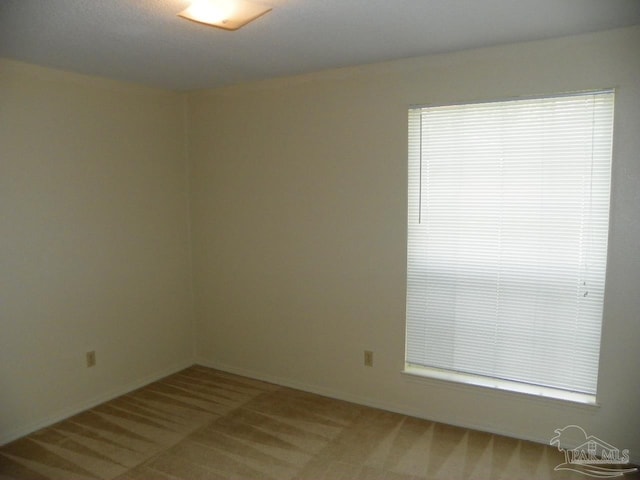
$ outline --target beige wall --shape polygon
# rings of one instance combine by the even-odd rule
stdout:
[[[184,126],[184,98],[177,94],[73,75],[2,60],[0,72],[0,443],[193,362],[186,161]],[[85,354],[89,349],[97,352],[97,367],[85,368]]]
[[[640,27],[617,31],[387,63],[193,93],[189,95],[194,267],[199,362],[318,392],[433,419],[547,442],[557,429],[573,423],[640,458],[640,354],[640,195]],[[588,407],[430,380],[417,380],[402,375],[404,339],[407,167],[407,107],[411,104],[438,104],[590,89],[615,86],[617,90],[610,252],[598,407]],[[375,351],[375,367],[363,367],[363,349]]]

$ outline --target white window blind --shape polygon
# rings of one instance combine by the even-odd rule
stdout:
[[[437,107],[418,107],[409,109],[409,176],[406,364],[410,367],[425,367],[595,395],[597,383],[607,248],[614,95],[613,90],[550,97]]]

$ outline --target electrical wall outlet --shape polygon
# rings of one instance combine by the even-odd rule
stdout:
[[[364,353],[364,364],[365,366],[372,367],[373,365],[373,352],[368,350],[365,350]]]
[[[91,367],[95,366],[96,362],[96,355],[95,351],[91,351],[86,353],[86,363],[87,367]]]

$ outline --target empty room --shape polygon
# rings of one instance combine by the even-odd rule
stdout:
[[[640,0],[0,0],[0,479],[262,479],[279,480],[358,479],[435,480],[640,478]]]

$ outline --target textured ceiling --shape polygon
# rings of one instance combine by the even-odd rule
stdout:
[[[52,67],[179,90],[204,88],[346,66],[508,43],[561,36],[640,24],[640,0],[264,0],[260,2],[273,7],[273,11],[234,33],[179,19],[176,14],[190,4],[188,0],[0,0],[0,56]]]

